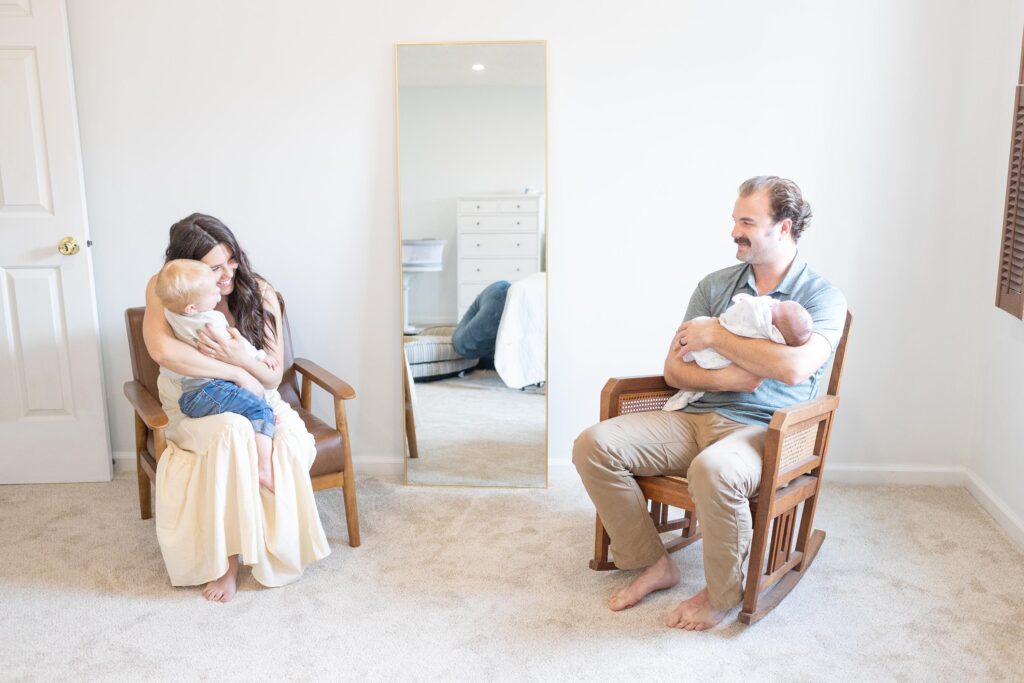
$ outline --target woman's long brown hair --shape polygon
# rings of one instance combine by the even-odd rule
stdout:
[[[240,247],[232,231],[218,219],[201,213],[194,213],[171,226],[169,243],[165,253],[165,261],[182,258],[200,260],[219,244],[225,244],[238,264],[234,277],[234,287],[227,300],[228,307],[235,319],[235,325],[243,337],[247,338],[258,349],[263,349],[267,340],[267,330],[270,330],[271,340],[276,341],[276,319],[273,313],[265,308],[257,279],[263,279],[252,270],[246,254]]]

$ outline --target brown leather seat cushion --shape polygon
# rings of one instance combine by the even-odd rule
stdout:
[[[307,429],[313,436],[316,443],[317,455],[309,473],[312,477],[344,471],[344,455],[342,449],[341,433],[301,407],[293,406],[303,421]],[[155,450],[153,435],[151,431],[147,438],[147,445],[148,453],[144,455],[154,469],[156,465],[155,458],[151,455]]]

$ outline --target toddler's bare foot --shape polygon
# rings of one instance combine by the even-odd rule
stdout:
[[[273,470],[269,457],[266,462],[259,462],[258,474],[260,485],[273,493],[275,492],[274,486],[275,482]]]
[[[680,578],[680,573],[677,566],[666,553],[656,562],[647,568],[626,587],[614,593],[608,600],[609,607],[614,611],[619,611],[634,605],[647,595],[655,591],[669,588],[677,584]]]
[[[238,556],[234,555],[229,558],[229,566],[225,574],[218,579],[207,584],[203,591],[203,595],[207,600],[225,603],[231,601],[237,591]]]
[[[676,609],[667,616],[665,622],[668,627],[699,631],[710,629],[719,624],[730,610],[720,610],[714,607],[710,601],[707,586],[702,591],[679,604]]]

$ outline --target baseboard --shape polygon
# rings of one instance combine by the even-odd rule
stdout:
[[[1024,548],[1024,521],[1012,511],[1006,503],[998,496],[972,471],[966,470],[965,486],[972,495],[979,503],[995,520],[1017,544]]]
[[[135,452],[121,451],[113,451],[112,455],[115,474],[119,472],[124,472],[128,471],[132,472],[136,471],[137,463]]]
[[[909,486],[963,486],[965,482],[965,469],[961,466],[880,465],[853,465],[826,463],[824,482],[850,484]]]
[[[404,480],[404,462],[401,458],[390,456],[354,456],[354,465],[357,475],[374,477],[383,479]],[[136,471],[136,456],[135,452],[119,451],[114,451],[113,455],[115,472]]]
[[[353,456],[354,466],[357,476],[367,476],[377,478],[404,481],[405,464],[403,458],[392,456]]]

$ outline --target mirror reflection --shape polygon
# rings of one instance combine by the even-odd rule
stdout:
[[[546,426],[546,44],[541,41],[503,43],[401,44],[396,47],[396,81],[399,183],[399,223],[402,267],[404,392],[407,452],[406,481],[411,484],[544,487],[547,479]]]

